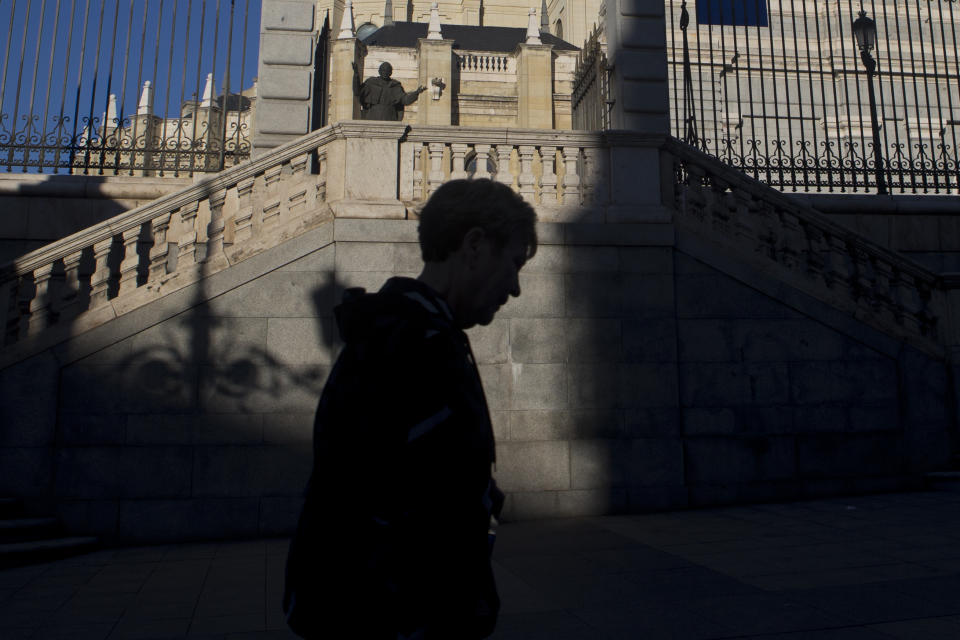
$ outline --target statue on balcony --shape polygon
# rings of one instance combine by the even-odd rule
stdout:
[[[361,119],[397,121],[401,120],[404,106],[412,104],[427,87],[421,86],[416,90],[411,92],[404,92],[401,83],[391,78],[393,68],[387,61],[379,66],[379,76],[369,78],[361,83],[359,71],[357,65],[353,63],[354,76],[353,83],[354,94],[358,97],[361,103]]]

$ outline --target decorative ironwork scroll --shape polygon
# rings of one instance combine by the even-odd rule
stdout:
[[[955,89],[960,81],[960,9],[954,1],[909,0],[865,5],[877,23],[876,84],[881,153],[877,155],[871,123],[867,69],[863,65],[851,27],[863,4],[852,0],[738,0],[698,3],[696,16],[689,15],[683,0],[666,0],[668,15],[668,58],[673,135],[771,185],[787,191],[876,193],[879,174],[893,193],[960,193],[960,100]],[[876,171],[876,156],[882,156],[880,171]]]

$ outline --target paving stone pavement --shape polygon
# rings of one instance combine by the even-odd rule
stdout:
[[[503,609],[494,640],[638,639],[867,640],[960,640],[960,492],[917,492],[626,516],[569,519],[506,524],[500,528],[495,556]],[[102,640],[173,638],[259,640],[295,638],[286,628],[279,605],[287,540],[265,540],[110,549],[52,563],[0,571],[0,636],[3,640],[68,638]]]

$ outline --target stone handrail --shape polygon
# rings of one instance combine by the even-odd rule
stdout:
[[[226,170],[29,253],[0,268],[0,325],[4,330],[1,341],[4,346],[37,334],[52,325],[70,320],[83,330],[223,269],[318,224],[329,210],[325,207],[326,145],[338,135],[334,127],[326,127],[275,149],[265,155]]]
[[[943,355],[949,332],[946,294],[939,277],[911,260],[873,243],[852,231],[831,221],[813,209],[672,137],[664,144],[664,151],[671,160],[675,178],[674,206],[677,224],[695,228],[714,241],[724,244],[760,269],[772,271],[797,288],[897,338],[906,340],[929,353]]]

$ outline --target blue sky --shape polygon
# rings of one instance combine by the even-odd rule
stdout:
[[[150,80],[155,87],[154,112],[160,115],[177,115],[181,99],[190,100],[196,92],[202,93],[206,74],[214,71],[216,92],[221,94],[228,60],[230,64],[230,92],[248,88],[256,75],[259,34],[260,0],[0,0],[0,57],[0,80],[2,84],[0,138],[11,131],[11,122],[15,119],[18,132],[26,125],[23,116],[32,110],[37,123],[43,121],[48,132],[59,113],[70,118],[69,130],[73,129],[75,111],[80,121],[91,115],[98,117],[106,108],[109,93],[117,94],[119,108],[126,116],[135,113],[143,81]],[[232,55],[227,55],[232,7],[233,11]],[[241,52],[246,41],[245,57]]]

